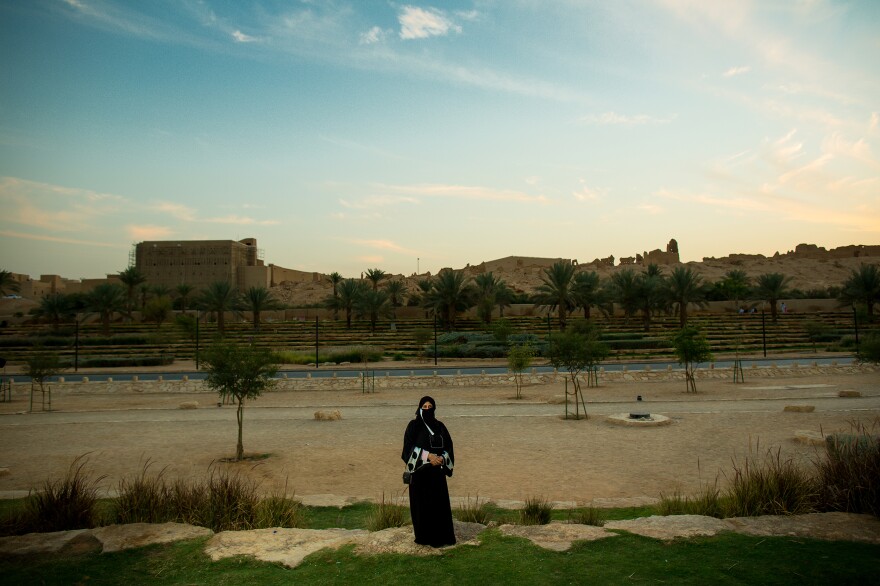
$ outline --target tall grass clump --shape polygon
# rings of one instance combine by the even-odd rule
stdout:
[[[543,525],[548,524],[551,520],[553,505],[543,497],[528,497],[523,506],[519,511],[519,524],[524,525]]]
[[[45,480],[41,490],[30,493],[25,501],[21,526],[31,532],[49,532],[88,528],[98,525],[98,516],[96,511],[98,484],[106,477],[102,476],[96,478],[90,477],[85,468],[89,460],[84,454],[75,458],[64,477],[57,480]]]
[[[287,483],[285,482],[284,490],[279,493],[274,493],[260,500],[256,510],[257,516],[255,522],[256,528],[282,527],[286,528],[303,527],[305,523],[305,516],[301,502],[287,496]]]
[[[209,528],[216,532],[228,530],[247,530],[254,527],[258,509],[257,483],[244,478],[238,473],[231,474],[224,470],[212,472],[207,482],[207,505],[205,513],[204,522],[198,524]]]
[[[175,520],[170,491],[163,478],[165,469],[160,470],[158,474],[154,475],[148,474],[151,463],[148,459],[143,466],[139,475],[131,478],[120,480],[116,502],[116,523],[122,524],[139,522],[148,523],[159,523]]]
[[[829,510],[871,514],[880,517],[880,435],[871,432],[864,424],[854,422],[852,434],[834,434],[826,437],[825,458],[816,462],[818,476],[820,509]],[[875,431],[880,425],[880,417],[872,424]]]
[[[818,491],[815,478],[806,470],[791,459],[782,459],[780,448],[775,451],[769,450],[760,457],[749,455],[741,463],[734,460],[730,485],[726,492],[725,505],[726,516],[791,515],[810,513],[816,510]]]
[[[603,527],[605,523],[604,515],[601,509],[600,509],[591,505],[585,508],[581,508],[570,510],[568,514],[568,523],[594,526],[599,527]]]
[[[384,491],[381,500],[373,505],[366,519],[366,528],[370,531],[378,531],[389,528],[396,527],[400,527],[406,525],[408,521],[406,508],[386,500]]]
[[[660,515],[694,515],[709,516],[722,519],[727,513],[727,499],[722,496],[716,479],[714,484],[706,484],[702,487],[700,492],[693,496],[683,496],[678,490],[668,496],[661,493],[659,508]]]
[[[467,500],[459,505],[455,512],[455,516],[459,521],[486,525],[490,519],[490,513],[487,501],[482,501],[478,496],[473,500],[468,496]]]

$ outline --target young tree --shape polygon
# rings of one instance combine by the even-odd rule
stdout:
[[[791,280],[791,277],[786,277],[779,273],[769,273],[758,276],[755,289],[755,294],[758,299],[766,300],[770,306],[772,321],[777,322],[777,304],[779,300],[786,297],[789,293],[788,284]]]
[[[601,361],[607,357],[609,352],[608,345],[600,341],[600,330],[588,321],[574,323],[562,333],[551,335],[552,353],[551,363],[556,369],[563,368],[567,370],[574,389],[575,403],[575,418],[580,419],[580,404],[584,409],[584,416],[588,417],[580,383],[580,375],[586,369],[590,375],[587,385],[592,386],[594,378],[593,374]],[[568,393],[566,393],[566,418],[568,418]]]
[[[31,380],[30,405],[29,411],[33,411],[33,397],[35,386],[38,386],[41,393],[41,410],[45,410],[46,404],[46,396],[48,391],[48,411],[52,410],[51,388],[48,384],[48,379],[59,374],[65,370],[57,353],[45,351],[39,351],[26,358],[25,365],[25,373]]]
[[[685,367],[686,381],[686,392],[696,393],[695,376],[695,369],[698,364],[712,359],[711,349],[707,340],[695,327],[687,326],[675,334],[671,340],[679,363]]]
[[[549,267],[544,269],[541,276],[542,284],[537,287],[534,299],[535,307],[548,307],[550,311],[557,310],[560,331],[565,331],[568,313],[575,307],[576,301],[573,289],[575,266],[569,261],[558,261]]]
[[[254,331],[259,331],[261,320],[261,312],[280,309],[283,305],[273,297],[272,293],[265,287],[261,287],[252,286],[245,291],[242,300],[242,305],[244,309],[252,313],[253,327]]]
[[[533,347],[526,345],[516,345],[509,350],[508,357],[508,367],[514,376],[516,388],[516,399],[522,399],[523,374],[531,365],[534,354]]]
[[[277,365],[269,349],[228,341],[220,341],[208,347],[204,359],[207,375],[205,380],[208,387],[218,392],[223,401],[231,398],[237,406],[236,416],[238,429],[236,452],[236,461],[244,458],[243,441],[243,416],[245,399],[255,400],[265,391],[270,389],[274,383],[272,379],[277,371]]]
[[[161,328],[161,325],[168,319],[172,312],[172,303],[169,297],[165,296],[151,298],[142,311],[142,320],[146,322],[155,322],[157,329]]]

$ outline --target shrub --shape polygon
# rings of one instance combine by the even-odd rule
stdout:
[[[661,495],[659,506],[660,515],[698,515],[722,518],[726,516],[725,505],[716,484],[712,485],[705,485],[700,493],[693,497],[682,496],[677,490],[672,496]]]
[[[209,528],[216,532],[228,530],[245,530],[253,528],[257,516],[256,512],[259,500],[257,496],[257,486],[255,482],[242,478],[239,473],[230,474],[226,471],[212,472],[207,484],[207,506],[206,515],[202,522],[198,524]]]
[[[171,502],[171,493],[163,481],[164,468],[155,475],[149,475],[148,471],[151,464],[148,460],[143,466],[139,475],[130,479],[123,478],[119,483],[118,494],[116,501],[116,522],[120,524],[140,522],[147,523],[160,523],[173,520],[174,516],[170,506]]]
[[[523,507],[519,512],[519,523],[523,525],[544,525],[550,523],[553,505],[543,497],[530,497],[526,499]]]
[[[136,366],[160,366],[172,364],[174,361],[174,356],[123,356],[119,357],[101,356],[93,357],[79,358],[79,368],[92,367],[113,367]],[[67,365],[71,364],[70,360],[66,358]]]
[[[829,510],[871,514],[880,517],[880,437],[870,434],[868,429],[862,424],[854,424],[855,434],[834,434],[827,437],[825,458],[817,463],[818,482],[820,489],[820,509]]]
[[[27,497],[24,507],[24,524],[30,532],[51,532],[95,527],[97,518],[96,509],[98,484],[105,477],[91,478],[85,471],[87,457],[83,455],[75,458],[64,477],[59,480],[46,480],[41,490],[32,493]]]
[[[469,496],[466,501],[458,506],[455,512],[455,516],[459,521],[473,523],[487,524],[490,518],[488,502],[482,501],[478,496],[472,501]]]
[[[287,528],[302,527],[305,523],[305,516],[300,502],[282,495],[272,495],[259,501],[256,511],[255,528],[283,527]]]
[[[366,528],[370,531],[378,531],[389,528],[404,526],[407,522],[407,512],[405,508],[390,501],[386,501],[384,492],[379,503],[372,504],[371,510],[366,519]]]
[[[599,509],[590,505],[589,507],[578,509],[569,510],[568,521],[570,523],[601,527],[605,525],[604,513]]]
[[[792,459],[783,460],[778,449],[775,453],[769,449],[760,460],[750,455],[740,464],[734,461],[734,470],[727,493],[726,508],[727,516],[749,516],[802,514],[812,512],[816,510],[818,488],[814,479],[806,470],[799,466]]]

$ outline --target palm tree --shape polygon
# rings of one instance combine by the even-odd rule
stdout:
[[[476,301],[478,317],[487,325],[491,324],[492,315],[495,305],[499,303],[499,294],[502,287],[506,289],[506,285],[502,279],[495,277],[492,272],[478,274],[474,279],[477,295]]]
[[[51,322],[54,329],[58,329],[61,322],[72,317],[75,313],[71,297],[62,293],[52,293],[40,299],[39,306],[30,312],[39,318],[43,318]]]
[[[869,319],[873,318],[874,303],[880,300],[880,265],[860,264],[859,269],[853,269],[850,276],[845,282],[839,298],[841,302],[850,304],[855,303],[864,303],[866,308]]]
[[[499,317],[503,318],[504,316],[503,312],[505,308],[510,306],[514,299],[515,293],[507,284],[504,280],[499,279],[496,286],[495,300],[499,310]]]
[[[737,307],[740,305],[740,301],[746,298],[749,292],[750,286],[750,279],[744,271],[738,270],[733,270],[726,272],[721,282],[721,287],[729,299],[734,301]]]
[[[187,304],[189,296],[194,292],[194,286],[189,284],[183,283],[179,283],[175,288],[175,292],[180,301],[181,309],[185,314],[187,310]]]
[[[134,307],[134,294],[137,287],[147,281],[145,276],[136,266],[131,266],[118,273],[119,279],[126,288],[126,295],[127,307],[130,312]]]
[[[225,331],[225,313],[229,311],[237,312],[239,305],[239,296],[237,291],[228,281],[217,281],[209,285],[206,289],[201,292],[198,301],[199,306],[204,310],[216,313],[217,317],[217,327],[219,335],[223,335]]]
[[[157,298],[168,297],[170,298],[172,292],[171,288],[166,285],[158,284],[150,287],[150,291],[153,296]]]
[[[650,331],[652,313],[659,311],[663,311],[668,307],[665,280],[658,266],[651,264],[644,273],[637,275],[635,279],[636,285],[636,297],[639,309],[642,311],[643,316],[644,332]]]
[[[335,307],[345,310],[346,318],[346,327],[350,329],[351,325],[352,312],[357,301],[366,289],[365,283],[350,278],[344,280],[339,284],[338,293],[338,297],[335,303]]]
[[[687,324],[687,312],[688,304],[692,303],[704,308],[707,304],[705,297],[705,288],[702,282],[702,276],[698,274],[690,267],[679,266],[674,268],[670,276],[666,281],[669,297],[673,304],[677,306],[680,319],[680,328],[684,328]]]
[[[374,269],[368,269],[365,275],[367,280],[371,281],[373,291],[377,291],[379,282],[388,277],[388,275],[380,269],[376,268]]]
[[[585,319],[589,320],[591,316],[591,306],[598,305],[600,300],[600,279],[598,274],[594,271],[580,272],[575,274],[572,288],[575,306],[583,309]]]
[[[243,296],[242,303],[244,309],[252,312],[253,325],[254,331],[259,331],[260,325],[260,315],[262,311],[280,309],[283,305],[273,297],[271,292],[266,287],[258,286],[252,286],[246,290]]]
[[[787,286],[791,279],[790,277],[786,277],[779,273],[765,273],[757,277],[756,285],[754,293],[758,299],[765,300],[769,303],[773,322],[777,322],[777,302],[789,294],[789,290]]]
[[[0,270],[0,295],[4,296],[12,293],[16,293],[20,291],[20,283],[15,278],[11,272],[4,270]]]
[[[442,324],[450,330],[454,329],[457,314],[473,307],[476,295],[476,290],[467,280],[463,271],[457,271],[450,269],[445,269],[440,271],[433,281],[432,287],[425,296],[425,303],[441,320]]]
[[[87,308],[91,311],[99,314],[101,319],[102,326],[102,330],[105,336],[110,334],[110,323],[114,313],[124,311],[126,304],[126,292],[121,286],[109,283],[102,283],[89,292],[86,297]]]
[[[428,292],[433,288],[433,279],[429,278],[418,279],[416,284],[418,289],[418,291],[411,296],[411,302],[414,301],[425,309],[425,316],[426,318],[430,316],[430,308],[427,299]]]
[[[141,284],[138,288],[140,300],[140,306],[141,312],[145,307],[147,302],[152,292],[152,288],[146,284]]]
[[[395,279],[386,283],[385,290],[390,300],[392,311],[392,319],[397,319],[396,314],[396,308],[402,306],[407,289],[404,281]]]
[[[575,297],[573,289],[573,283],[575,271],[574,265],[569,261],[558,261],[549,267],[544,269],[541,277],[542,283],[537,289],[533,298],[536,307],[545,306],[551,311],[557,309],[560,331],[564,331],[566,326],[568,313],[575,308]]]
[[[370,331],[374,333],[376,323],[379,318],[388,315],[391,311],[390,299],[388,293],[383,290],[377,290],[367,289],[362,291],[355,301],[354,306],[356,312],[359,317],[368,317],[370,324]]]
[[[638,290],[639,284],[635,272],[631,269],[627,268],[612,275],[609,285],[609,291],[612,300],[620,304],[624,312],[626,318],[632,317],[639,308]]]
[[[332,306],[334,314],[333,320],[338,320],[338,287],[339,283],[344,279],[338,272],[332,272],[327,278],[333,287],[332,302],[331,308]]]

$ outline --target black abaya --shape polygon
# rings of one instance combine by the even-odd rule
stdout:
[[[444,456],[445,462],[440,466],[433,466],[429,463],[424,463],[413,472],[409,487],[410,509],[416,543],[436,547],[456,544],[446,477],[451,476],[454,460],[452,439],[443,423],[432,418],[427,421],[434,434],[433,439],[425,422],[418,415],[414,420],[410,421],[405,432],[402,459],[407,462],[414,448],[420,448],[438,456]]]

